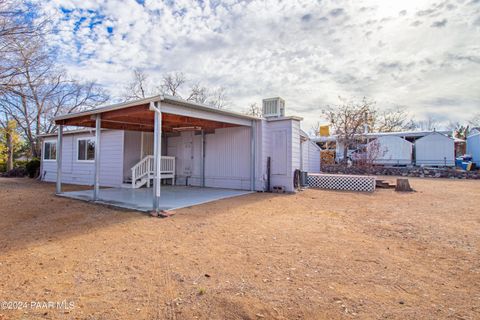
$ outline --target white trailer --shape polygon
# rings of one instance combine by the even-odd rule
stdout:
[[[410,165],[412,162],[412,156],[413,144],[405,139],[395,136],[381,136],[374,140],[369,142],[367,146],[368,154],[373,163],[383,165]]]
[[[415,164],[425,166],[455,166],[455,154],[454,139],[451,138],[443,134],[436,132],[432,132],[432,133],[421,138],[415,141]]]

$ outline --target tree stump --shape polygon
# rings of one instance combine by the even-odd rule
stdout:
[[[406,192],[410,192],[414,190],[410,187],[409,180],[407,179],[401,178],[403,179],[398,179],[396,180],[396,184],[395,191]]]

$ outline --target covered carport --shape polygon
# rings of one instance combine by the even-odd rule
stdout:
[[[78,199],[95,201],[143,211],[153,211],[169,210],[247,193],[253,191],[255,187],[255,179],[256,137],[255,130],[257,118],[186,101],[175,97],[167,96],[156,96],[150,98],[103,107],[87,111],[55,117],[55,122],[58,127],[57,146],[57,163],[56,194]],[[153,165],[154,169],[153,188],[131,189],[114,188],[108,189],[100,189],[100,155],[102,151],[101,141],[102,129],[137,131],[153,133]],[[232,128],[241,127],[250,129],[250,139],[248,147],[250,151],[250,190],[233,190],[226,188],[200,188],[205,186],[205,135],[220,129]],[[194,131],[200,135],[201,141],[201,154],[199,158],[201,171],[201,186],[190,189],[170,186],[162,186],[161,179],[162,135],[179,132],[189,130]],[[64,128],[70,126],[95,128],[95,146],[93,190],[88,190],[62,193],[62,144]]]

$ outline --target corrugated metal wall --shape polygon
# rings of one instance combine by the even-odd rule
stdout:
[[[214,134],[206,134],[205,141],[205,185],[208,187],[217,187],[241,189],[250,189],[250,135],[251,129],[248,127],[235,127],[233,128],[217,129]],[[193,132],[183,132],[177,137],[169,137],[167,142],[168,146],[167,155],[176,157],[176,171],[178,184],[185,184],[188,176],[188,185],[201,186],[201,136],[193,134]],[[187,159],[191,154],[193,158]],[[190,151],[190,143],[192,148]]]

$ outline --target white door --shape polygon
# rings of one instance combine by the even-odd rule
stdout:
[[[191,176],[193,171],[193,132],[187,132],[184,137],[183,144],[183,174],[186,176]]]

